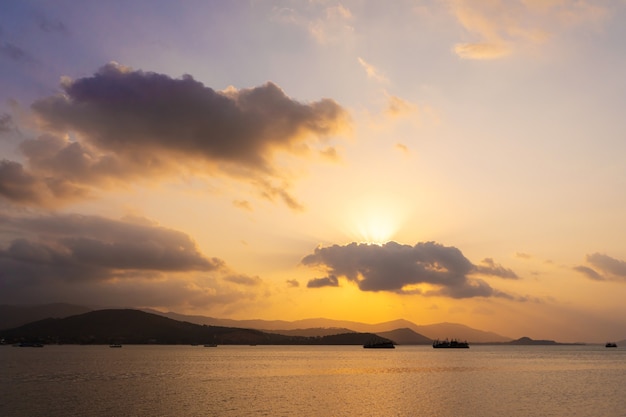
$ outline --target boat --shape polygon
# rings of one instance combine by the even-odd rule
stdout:
[[[120,348],[123,346],[120,344],[110,344],[109,347],[112,348]]]
[[[607,342],[605,345],[606,348],[616,348],[617,346],[617,344],[612,342]]]
[[[466,340],[462,342],[455,339],[448,340],[448,339],[441,341],[437,339],[433,341],[433,348],[469,348],[469,345]]]
[[[217,344],[204,344],[204,347],[217,347]]]
[[[394,343],[392,341],[384,340],[376,340],[365,343],[362,348],[375,349],[394,349],[395,347]]]

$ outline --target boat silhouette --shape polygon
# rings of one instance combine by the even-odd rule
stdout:
[[[449,340],[446,338],[445,340],[441,341],[437,339],[433,341],[433,348],[469,348],[469,344],[465,341],[462,342],[457,340],[458,339],[453,339]]]

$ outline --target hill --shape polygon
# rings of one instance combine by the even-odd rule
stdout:
[[[352,333],[315,338],[265,333],[259,330],[216,326],[201,325],[180,321],[141,311],[129,309],[119,310],[99,310],[60,319],[49,318],[31,323],[12,329],[0,331],[0,337],[11,343],[26,341],[35,341],[43,343],[88,344],[106,344],[113,343],[142,344],[296,344],[363,344],[375,335],[365,333]]]
[[[324,336],[328,336],[340,334],[353,333],[357,333],[351,329],[339,328],[308,328],[306,329],[282,330],[263,330],[264,332],[271,333],[280,334],[288,336],[320,337]]]
[[[408,328],[404,328],[402,329],[398,329],[386,332],[380,332],[376,333],[378,336],[392,340],[400,345],[428,345],[432,344],[432,340]]]

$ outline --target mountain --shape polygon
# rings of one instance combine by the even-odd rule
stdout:
[[[319,337],[350,333],[357,333],[351,329],[339,328],[309,328],[307,329],[281,330],[262,330],[268,333],[274,333],[289,336]]]
[[[376,335],[365,333],[351,333],[321,337],[288,336],[265,333],[258,330],[217,326],[200,325],[173,319],[137,310],[127,309],[119,310],[111,309],[94,311],[60,319],[49,318],[31,323],[12,329],[0,331],[0,337],[11,343],[26,341],[35,341],[45,343],[94,344],[124,343],[132,344],[259,344],[363,344]]]
[[[351,321],[316,318],[292,321],[276,320],[244,320],[222,319],[196,315],[187,315],[171,312],[164,313],[156,310],[144,309],[145,312],[181,321],[202,325],[253,329],[292,336],[324,336],[351,332],[379,334],[400,329],[408,329],[428,339],[438,339],[453,338],[465,340],[471,343],[505,343],[512,339],[495,333],[474,329],[464,325],[451,323],[444,323],[425,325],[419,325],[402,319],[373,324]],[[84,313],[94,310],[86,307],[60,303],[28,307],[0,305],[0,330],[12,328],[35,321],[47,318],[61,318]]]
[[[432,344],[432,340],[408,328],[403,328],[385,332],[377,332],[376,334],[384,338],[392,340],[399,345],[428,345]]]
[[[427,325],[419,325],[403,319],[374,324],[363,323],[359,322],[318,318],[289,321],[275,320],[271,321],[263,320],[243,320],[221,319],[203,316],[192,316],[169,312],[165,313],[152,310],[145,310],[150,312],[179,320],[183,320],[199,324],[250,328],[284,334],[284,330],[291,330],[319,328],[328,329],[349,329],[356,332],[366,332],[379,334],[383,332],[406,328],[431,340],[438,339],[454,338],[474,343],[504,343],[512,339],[492,332],[474,329],[464,325],[452,323],[443,323]]]
[[[453,338],[470,342],[471,343],[501,343],[510,341],[510,338],[491,332],[474,329],[461,324],[451,323],[439,323],[436,324],[416,326],[414,330],[432,339],[438,339],[443,340],[447,338]]]
[[[48,318],[63,318],[88,312],[93,309],[81,306],[63,303],[51,303],[51,304],[28,306],[0,305],[0,330],[13,328],[36,321]]]

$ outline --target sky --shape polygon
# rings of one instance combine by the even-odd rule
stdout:
[[[289,320],[320,317],[375,323],[403,318],[418,324],[453,322],[511,337],[601,342],[626,338],[626,117],[626,24],[626,0],[347,0],[127,1],[15,0],[0,5],[0,303],[23,305],[64,302],[90,306],[150,308],[223,318]]]

